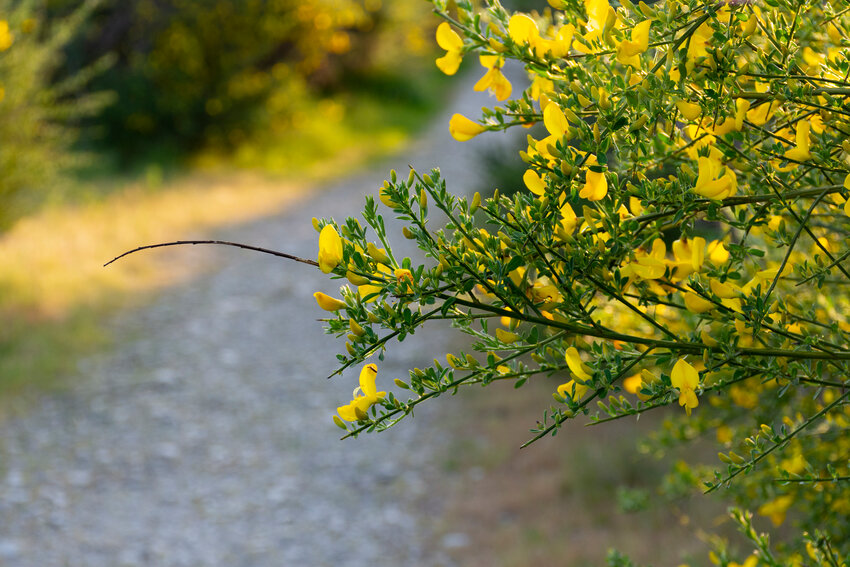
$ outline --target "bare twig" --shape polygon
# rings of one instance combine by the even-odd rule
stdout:
[[[318,266],[317,262],[313,260],[303,258],[289,254],[264,248],[234,242],[215,240],[191,240],[187,241],[176,241],[143,246],[127,251],[104,264],[105,267],[122,258],[133,253],[148,249],[172,246],[187,245],[210,244],[228,246],[255,251],[296,261],[313,266]]]

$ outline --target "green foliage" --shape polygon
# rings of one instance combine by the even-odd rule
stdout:
[[[63,47],[80,31],[95,3],[89,1],[62,20],[47,22],[32,1],[0,0],[0,141],[0,228],[4,228],[21,215],[46,198],[63,181],[62,175],[67,167],[79,163],[81,156],[73,152],[72,148],[79,136],[79,121],[101,109],[109,100],[103,93],[80,94],[80,88],[109,63],[108,59],[100,60],[57,83],[51,81],[52,73],[63,63]]]
[[[377,60],[374,51],[388,47],[382,42],[386,23],[414,35],[422,24],[413,18],[422,11],[401,9],[377,0],[272,0],[170,0],[163,2],[106,0],[94,19],[89,36],[72,48],[73,59],[84,61],[99,53],[116,53],[120,59],[112,71],[99,78],[95,87],[116,92],[116,101],[96,119],[102,146],[118,150],[130,162],[158,145],[185,152],[203,147],[231,151],[262,136],[279,138],[299,130],[307,114],[315,111],[314,100],[341,87],[345,75],[366,70]],[[409,48],[403,41],[397,52],[400,58]],[[64,1],[52,8],[61,14]]]
[[[354,285],[341,287],[342,300],[320,297],[319,306],[335,314],[326,321],[328,332],[347,339],[339,370],[376,357],[381,360],[390,341],[406,339],[429,320],[446,320],[473,338],[473,352],[455,352],[394,382],[405,394],[376,392],[375,372],[334,420],[351,435],[388,428],[412,413],[418,405],[464,387],[508,380],[520,386],[529,380],[549,380],[555,403],[545,408],[529,442],[553,434],[578,415],[599,424],[673,406],[680,414],[666,422],[648,446],[656,453],[712,442],[720,451],[717,462],[699,464],[700,449],[674,467],[663,483],[670,495],[705,489],[758,514],[737,510],[731,515],[754,552],[743,565],[841,565],[850,554],[850,438],[850,302],[846,261],[850,220],[850,81],[850,13],[842,2],[771,0],[763,4],[693,0],[611,5],[605,0],[551,0],[543,13],[511,14],[495,0],[477,12],[470,2],[433,2],[447,22],[438,29],[437,42],[447,52],[436,64],[452,74],[460,57],[478,50],[485,72],[476,89],[490,89],[503,105],[483,110],[480,122],[456,114],[448,127],[459,142],[490,131],[543,122],[544,138],[528,137],[522,188],[512,195],[460,196],[450,192],[438,169],[389,178],[358,219],[318,221],[321,269]],[[423,265],[397,255],[384,216],[390,210],[428,259]],[[533,82],[514,97],[501,71],[505,58],[521,61]],[[730,567],[741,554],[718,539],[712,562]],[[793,525],[797,531],[772,542],[753,525]],[[622,492],[626,507],[643,506],[640,493]],[[705,241],[706,221],[714,227],[715,241]],[[628,560],[612,554],[610,564],[627,565]]]

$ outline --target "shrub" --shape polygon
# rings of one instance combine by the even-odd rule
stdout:
[[[115,53],[119,60],[111,72],[100,77],[96,87],[117,93],[116,101],[94,121],[101,131],[101,142],[131,161],[157,147],[193,151],[204,145],[231,151],[260,134],[272,131],[279,134],[297,128],[298,117],[313,109],[310,104],[320,91],[338,86],[345,73],[368,67],[387,20],[403,30],[417,27],[408,11],[377,0],[279,0],[275,2],[251,0],[168,0],[160,2],[104,0],[93,21],[92,33],[71,50],[76,60],[85,61],[104,53]],[[62,13],[64,0],[54,7],[54,13]]]
[[[63,48],[79,31],[94,5],[89,1],[62,19],[48,23],[32,2],[0,0],[0,141],[0,228],[4,228],[22,214],[43,200],[60,183],[67,168],[79,162],[82,156],[71,150],[79,135],[79,120],[103,107],[108,99],[101,93],[79,94],[80,87],[104,68],[109,60],[100,60],[57,83],[51,82],[52,74],[63,62]]]
[[[365,206],[361,220],[318,220],[321,271],[348,280],[338,299],[317,293],[318,306],[328,311],[327,332],[347,339],[339,369],[363,364],[358,392],[333,418],[350,436],[394,426],[422,403],[461,388],[507,380],[519,387],[529,380],[550,380],[555,403],[546,408],[530,442],[553,433],[580,415],[600,423],[672,406],[681,408],[655,439],[658,447],[711,437],[721,452],[712,466],[678,465],[665,485],[719,491],[740,507],[730,512],[755,550],[744,565],[842,565],[850,553],[850,466],[850,411],[848,257],[850,157],[850,16],[845,2],[667,0],[650,5],[602,0],[551,0],[543,13],[509,13],[495,0],[479,11],[468,1],[431,0],[445,22],[438,27],[436,41],[445,52],[436,65],[453,75],[462,59],[477,51],[484,74],[475,89],[490,89],[500,102],[476,120],[455,114],[448,126],[456,139],[543,122],[547,137],[530,140],[520,156],[526,166],[523,191],[484,199],[451,193],[437,170],[391,176]],[[378,391],[381,360],[390,341],[405,340],[429,320],[447,320],[474,339],[473,352],[455,352],[394,382],[406,394]],[[404,236],[415,241],[428,259],[424,264],[396,256],[383,218],[389,212],[405,223]],[[530,87],[516,94],[500,71],[506,59],[520,60],[531,77]],[[788,522],[797,529],[773,544],[753,527],[753,511],[778,526]],[[738,565],[720,540],[710,558],[717,565]],[[440,229],[430,215],[435,209],[448,219]],[[615,553],[612,563],[628,564]]]

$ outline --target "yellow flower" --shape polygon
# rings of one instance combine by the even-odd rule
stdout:
[[[391,261],[384,248],[378,248],[374,243],[370,242],[367,245],[367,254],[374,260],[379,264],[390,265]]]
[[[609,0],[585,0],[584,3],[588,18],[587,26],[589,32],[600,31],[604,28],[612,13],[616,16],[608,1]]]
[[[540,196],[544,195],[546,186],[545,181],[534,170],[528,169],[523,176],[523,180],[527,188],[534,194]]]
[[[327,311],[334,312],[346,307],[345,302],[327,295],[321,292],[315,292],[314,296],[320,308]]]
[[[446,50],[446,54],[436,60],[436,65],[441,71],[447,75],[454,75],[457,71],[462,60],[463,39],[452,29],[448,22],[443,22],[438,27],[436,33],[436,40],[439,46]]]
[[[684,279],[693,272],[699,272],[704,262],[705,254],[705,239],[701,237],[696,237],[692,239],[680,239],[673,242],[672,247],[675,260],[673,264],[676,268],[675,276],[680,279]]]
[[[554,154],[557,143],[565,138],[569,139],[569,122],[561,109],[554,103],[549,102],[543,109],[544,125],[550,135],[542,139],[535,144],[535,149],[551,161],[549,163],[554,163]]]
[[[711,157],[703,156],[699,156],[698,160],[699,168],[699,175],[694,190],[695,193],[713,200],[718,200],[726,198],[735,194],[737,190],[737,178],[733,171],[727,166],[723,172],[723,166],[719,160]]]
[[[735,102],[736,102],[735,129],[740,131],[743,127],[743,122],[750,108],[750,102],[745,99],[738,98]]]
[[[617,47],[617,58],[620,63],[636,67],[640,66],[638,55],[645,52],[648,47],[648,39],[651,20],[644,20],[636,25],[631,32],[631,39],[622,41]]]
[[[651,251],[648,252],[644,249],[638,249],[635,253],[635,260],[627,264],[621,269],[621,273],[627,277],[634,276],[643,280],[654,280],[662,277],[666,271],[667,265],[665,261],[666,251],[666,246],[661,238],[657,238],[653,241]]]
[[[754,108],[747,111],[746,116],[748,120],[757,126],[762,126],[770,119],[772,115],[778,108],[781,104],[771,99],[769,102],[759,104]],[[755,90],[760,93],[768,92],[768,85],[761,83],[755,83]]]
[[[671,376],[671,384],[680,391],[679,404],[684,407],[688,416],[691,416],[691,410],[698,406],[698,400],[695,391],[699,384],[699,375],[695,368],[683,359],[679,359],[672,369]]]
[[[584,3],[587,16],[587,32],[582,38],[581,42],[577,40],[574,43],[574,47],[579,51],[583,53],[590,53],[597,50],[590,46],[593,42],[602,37],[604,30],[609,29],[615,26],[617,22],[617,17],[616,13],[607,0],[585,0]]]
[[[535,303],[539,303],[538,308],[542,311],[548,311],[559,305],[562,301],[562,297],[556,286],[552,285],[546,276],[536,280],[528,290],[528,295]]]
[[[461,142],[467,141],[473,138],[485,130],[485,127],[456,112],[450,120],[449,129],[453,138]]]
[[[758,563],[758,557],[754,553],[746,559],[743,564],[739,564],[735,562],[730,562],[727,567],[757,567]],[[755,19],[753,16],[751,19]]]
[[[719,280],[711,278],[709,281],[710,288],[714,294],[723,299],[731,299],[736,297],[741,291],[739,287],[729,282],[720,282]]]
[[[12,44],[14,40],[14,34],[10,31],[8,23],[6,20],[0,20],[0,52],[7,50]]]
[[[799,162],[806,161],[812,158],[810,150],[810,143],[809,136],[811,125],[808,121],[801,120],[797,122],[795,131],[796,143],[796,147],[786,151],[784,155],[785,158]],[[796,165],[795,163],[792,170]]]
[[[569,127],[569,122],[561,109],[555,104],[548,104],[543,112],[544,125],[551,136],[559,138],[565,135]]]
[[[510,83],[500,71],[504,61],[501,57],[489,55],[481,55],[479,58],[481,65],[488,69],[484,76],[474,85],[473,89],[480,92],[489,88],[500,102],[510,97],[512,87]]]
[[[321,272],[330,273],[341,262],[343,255],[343,249],[342,240],[332,225],[325,225],[322,230],[319,237],[319,246],[318,261]]]
[[[607,180],[604,172],[599,172],[588,169],[586,173],[585,181],[585,185],[579,193],[580,197],[585,198],[591,201],[599,201],[607,195]],[[590,166],[597,164],[596,156],[592,154],[586,163]]]
[[[715,304],[710,301],[705,299],[693,292],[685,292],[683,295],[684,302],[687,309],[691,312],[697,314],[709,311],[715,307]]]
[[[707,48],[711,37],[713,33],[712,27],[707,22],[703,22],[695,31],[688,40],[688,44],[686,68],[689,72],[694,69],[697,59],[708,56]]]
[[[519,335],[499,328],[495,329],[495,335],[497,339],[506,344],[510,344],[520,339]]]
[[[574,401],[579,401],[589,389],[585,384],[573,380],[571,380],[557,387],[557,392],[562,398],[566,398],[568,396]]]
[[[380,295],[389,276],[392,275],[394,276],[393,269],[383,263],[377,263],[377,271],[375,275],[380,276],[381,279],[377,279],[369,280],[369,282],[358,286],[358,293],[364,303],[370,303],[376,300]]]
[[[793,502],[793,497],[790,495],[783,495],[785,496],[780,496],[764,504],[759,508],[758,513],[765,516],[769,517],[774,526],[778,527],[784,522],[788,508],[790,507]]]
[[[628,377],[623,380],[623,386],[626,391],[633,394],[638,394],[643,384],[641,375],[642,374],[638,373],[629,377]]]
[[[555,39],[549,42],[549,48],[553,57],[560,58],[564,57],[569,53],[571,46],[573,37],[575,33],[575,28],[573,24],[566,24],[559,29],[555,36]]]
[[[414,280],[412,272],[410,270],[402,268],[398,268],[394,270],[394,274],[398,285],[401,291],[412,291]]]
[[[542,101],[541,97],[544,97],[555,90],[554,82],[547,78],[536,74],[530,86],[530,93],[532,98],[541,102],[542,107]]]
[[[732,442],[733,434],[732,430],[728,425],[723,424],[718,426],[716,432],[716,438],[718,443],[725,444]]]
[[[367,364],[362,368],[359,378],[359,388],[355,389],[353,400],[347,405],[338,407],[337,411],[340,417],[345,420],[351,422],[363,420],[368,417],[368,409],[386,396],[386,391],[376,392],[376,386],[377,366],[374,364]]]
[[[697,119],[702,113],[702,108],[697,104],[691,103],[686,101],[680,100],[675,103],[680,113],[687,119],[692,121]]]
[[[716,240],[709,243],[706,250],[710,261],[714,264],[718,266],[726,263],[730,256],[722,241]]]
[[[590,380],[591,378],[592,369],[581,360],[578,350],[574,347],[569,347],[565,353],[565,359],[570,370],[575,376],[583,381]]]
[[[543,46],[543,41],[539,34],[539,29],[536,22],[526,14],[515,14],[509,19],[508,31],[510,38],[516,43],[521,45],[527,43],[537,53],[539,47]]]
[[[647,401],[651,397],[640,392],[644,385],[650,384],[656,380],[656,377],[652,375],[650,371],[645,369],[640,372],[624,379],[623,386],[626,391],[635,395],[642,401]]]
[[[564,241],[568,241],[577,224],[578,218],[570,205],[565,199],[563,204],[560,208],[561,218],[560,225],[556,229],[556,233],[559,238]]]

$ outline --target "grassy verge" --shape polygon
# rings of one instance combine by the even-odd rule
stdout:
[[[354,91],[332,103],[319,101],[317,108],[341,115],[330,121],[321,111],[306,117],[298,136],[259,139],[250,157],[208,153],[197,156],[190,167],[182,170],[151,164],[130,177],[114,176],[107,166],[72,182],[75,196],[24,219],[0,237],[0,348],[0,400],[17,402],[23,393],[60,386],[80,355],[110,343],[102,324],[112,312],[146,297],[156,289],[175,284],[209,267],[197,250],[188,259],[178,250],[142,257],[131,263],[118,263],[105,270],[101,265],[119,253],[145,243],[204,237],[217,228],[276,213],[309,196],[319,183],[346,175],[396,151],[420,131],[441,101],[449,85],[430,72],[420,74],[413,88],[419,98],[395,97],[382,102],[384,94],[375,86]],[[371,79],[392,83],[389,77]]]
[[[484,390],[466,392],[452,416],[451,430],[461,432],[448,450],[443,465],[450,503],[440,529],[443,534],[463,534],[464,544],[447,550],[459,566],[518,567],[530,565],[569,565],[573,567],[603,565],[609,549],[616,548],[641,564],[666,565],[704,565],[708,549],[705,533],[727,517],[719,504],[706,497],[672,502],[657,497],[656,487],[673,460],[659,461],[636,450],[638,439],[659,424],[656,416],[646,415],[640,421],[628,420],[588,428],[577,422],[570,424],[555,437],[543,439],[527,448],[520,450],[556,385],[541,379],[516,391],[510,384],[494,384]]]

